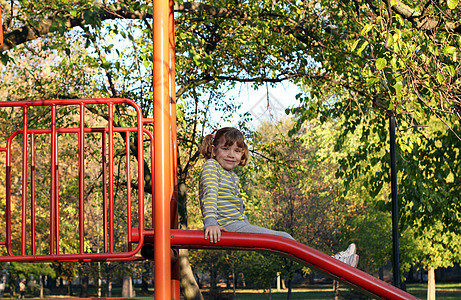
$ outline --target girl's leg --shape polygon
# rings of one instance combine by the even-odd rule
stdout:
[[[225,226],[224,226],[228,231],[232,232],[251,233],[266,234],[270,234],[284,237],[289,238],[294,240],[294,238],[289,234],[285,232],[281,231],[277,231],[253,225],[252,226],[246,218],[245,221],[241,221],[233,222]]]

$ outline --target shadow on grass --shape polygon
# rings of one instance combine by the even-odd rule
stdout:
[[[229,300],[233,299],[240,300],[283,300],[287,299],[287,290],[283,290],[279,292],[272,290],[271,294],[268,291],[247,289],[238,289],[234,295],[232,290],[227,290],[223,289],[212,293],[208,290],[204,290],[203,293],[205,300],[212,300],[216,299],[223,300]],[[297,287],[292,290],[291,299],[303,300],[308,299],[335,299],[334,292],[331,285],[314,285],[316,286],[302,287]],[[461,299],[461,283],[444,283],[436,285],[436,296],[437,300],[457,300]],[[423,300],[427,298],[427,284],[407,284],[407,292]],[[340,288],[340,299],[370,299],[365,295],[360,293],[346,288]]]

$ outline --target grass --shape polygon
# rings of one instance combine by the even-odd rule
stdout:
[[[461,299],[461,283],[436,283],[436,300],[455,300]],[[419,298],[423,299],[427,299],[427,284],[412,284],[407,286],[407,290],[410,294],[414,295]]]
[[[283,290],[279,292],[273,290],[269,295],[269,292],[263,290],[237,289],[236,292],[235,298],[232,298],[232,290],[221,290],[220,297],[217,299],[257,300],[285,300],[287,297],[287,290]],[[334,292],[331,285],[315,285],[307,287],[298,287],[293,289],[291,299],[326,299],[324,300],[334,299]],[[437,300],[456,300],[461,299],[461,283],[441,283],[436,285],[436,296]],[[407,292],[421,299],[427,299],[427,284],[407,284]],[[363,295],[354,293],[354,292],[347,289],[341,289],[341,293],[345,298],[343,299],[368,299]],[[209,296],[208,291],[204,292],[205,299],[212,299],[214,298]]]
[[[203,291],[206,300],[211,299],[216,299],[225,300],[229,299],[244,300],[284,300],[287,296],[287,289],[278,292],[273,288],[271,292],[257,289],[237,289],[234,298],[232,289],[220,289],[218,298],[211,296],[209,290],[205,289]],[[317,284],[307,286],[295,287],[292,291],[292,299],[326,299],[324,300],[334,299],[334,292],[331,284]],[[441,283],[436,285],[436,296],[437,300],[456,300],[461,299],[461,283]],[[407,284],[407,292],[423,300],[426,300],[427,290],[427,284]],[[345,288],[340,291],[347,299],[367,299]],[[153,299],[153,289],[149,288],[149,295],[142,295],[140,290],[136,289],[136,300]],[[78,292],[74,290],[74,297],[55,295],[44,295],[48,299],[78,298]],[[113,298],[121,297],[121,292],[118,287],[113,290]],[[95,289],[90,289],[89,297],[96,298],[97,296]],[[32,295],[26,295],[26,298],[33,299]],[[9,296],[4,295],[5,299]]]

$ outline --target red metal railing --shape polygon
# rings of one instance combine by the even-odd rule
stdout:
[[[153,134],[143,128],[143,123],[151,123],[153,119],[144,119],[138,105],[129,99],[71,99],[67,100],[30,101],[0,102],[0,108],[9,107],[22,110],[22,129],[11,132],[6,141],[6,146],[0,148],[0,153],[5,153],[5,240],[0,242],[6,249],[7,256],[0,256],[0,261],[68,261],[131,260],[142,259],[137,254],[143,245],[142,236],[135,249],[131,249],[132,235],[132,214],[137,213],[137,229],[143,237],[144,226],[144,138],[146,134],[150,140],[150,156],[153,157]],[[66,246],[66,253],[62,253],[60,214],[63,202],[60,198],[59,155],[60,146],[57,139],[61,135],[77,135],[78,146],[75,155],[78,161],[78,224],[74,224],[79,233],[76,249],[69,249],[69,241]],[[103,240],[102,252],[94,253],[87,247],[89,236],[85,233],[87,224],[85,217],[88,192],[86,188],[85,169],[85,147],[94,146],[94,142],[87,142],[87,134],[100,134],[101,145],[100,150],[102,165],[102,203],[103,227],[101,236],[96,237]],[[50,238],[48,249],[37,249],[37,218],[40,217],[42,228],[44,217],[36,215],[39,207],[43,213],[43,194],[40,208],[37,202],[37,137],[47,137],[49,142],[49,200],[48,232],[40,235]],[[126,174],[126,223],[124,229],[115,228],[114,179],[114,137],[117,133],[125,136],[124,143]],[[89,105],[98,105],[107,108],[107,125],[103,127],[87,127],[85,124],[92,120],[85,120],[85,107]],[[77,107],[78,127],[68,128],[61,128],[56,124],[59,117],[58,107],[71,106]],[[126,105],[133,113],[136,125],[128,127],[114,126],[114,105]],[[30,128],[29,116],[31,107],[50,107],[49,124]],[[15,155],[19,157],[20,170],[18,176],[22,179],[20,201],[14,203],[12,199],[12,175],[12,161]],[[132,212],[132,172],[136,172],[138,193],[138,210]],[[131,163],[132,157],[130,135],[136,138],[138,151],[135,155],[137,160],[137,167],[132,167]],[[126,246],[115,249],[117,236],[127,237]],[[13,231],[12,221],[21,221],[19,232]],[[12,206],[20,204],[20,217],[16,216]],[[14,149],[13,144],[21,144],[20,155]],[[16,237],[20,236],[20,242],[13,243],[12,235]],[[40,184],[48,181],[41,179]],[[23,140],[17,140],[21,135]]]

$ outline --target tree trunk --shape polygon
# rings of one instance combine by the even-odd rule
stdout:
[[[187,249],[180,249],[179,252],[180,280],[180,286],[183,295],[186,300],[194,300],[198,299],[203,300],[203,296],[202,295],[199,287],[195,279],[189,260],[189,253]],[[178,206],[179,224],[182,229],[187,229],[187,186],[185,183],[187,176],[187,174],[179,172],[178,177]]]
[[[246,282],[244,277],[244,273],[241,273],[242,287],[246,287]]]
[[[42,275],[40,281],[40,298],[43,299],[44,297],[44,285],[45,277],[46,276]]]
[[[188,257],[189,257],[188,249],[180,249],[179,252],[180,277],[180,285],[183,295],[186,300],[203,300],[203,297],[199,288],[197,284],[190,265]]]
[[[335,280],[333,280],[333,288],[334,292],[335,300],[339,300],[339,281]]]
[[[210,270],[210,294],[211,292],[216,290],[216,273],[214,267],[214,265],[215,264],[211,263]]]
[[[110,278],[108,278],[106,292],[107,297],[111,297],[112,295],[112,281],[111,283]]]
[[[379,267],[378,271],[379,277],[379,279],[383,281],[384,279],[384,267]]]
[[[234,264],[232,273],[233,287],[233,296],[235,299],[236,295],[236,288],[237,282],[236,275],[235,266]]]
[[[53,278],[49,276],[47,282],[47,288],[51,290],[51,291],[55,291],[57,286],[57,282],[56,278]]]
[[[87,298],[88,296],[88,290],[89,278],[86,274],[85,276],[83,276],[81,284],[80,297],[81,298]]]
[[[143,294],[147,294],[149,293],[148,288],[150,275],[149,274],[149,268],[148,270],[146,265],[146,270],[143,271],[142,276],[142,289],[141,289]]]
[[[428,285],[427,296],[427,300],[435,300],[436,298],[435,276],[435,270],[433,267],[429,267],[428,270]]]
[[[110,273],[111,269],[110,268],[110,262],[109,262],[105,264],[106,270],[106,285],[107,283],[106,290],[106,297],[111,297],[112,295],[112,285]]]
[[[123,277],[122,290],[122,297],[133,297],[133,291],[132,280],[131,276],[124,275],[126,276]]]
[[[276,281],[276,286],[277,292],[280,292],[281,290],[281,272],[277,272]]]
[[[287,300],[291,300],[292,298],[291,299],[292,293],[292,278],[289,278],[288,281],[288,285]]]

